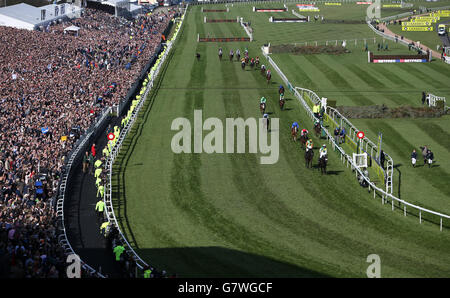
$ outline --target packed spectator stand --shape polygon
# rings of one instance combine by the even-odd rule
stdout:
[[[65,274],[65,252],[58,246],[54,202],[65,158],[77,140],[92,123],[105,106],[117,105],[123,98],[161,42],[161,35],[177,11],[159,12],[140,16],[131,22],[97,10],[85,9],[80,18],[45,28],[42,32],[0,27],[0,223],[0,276],[16,278],[63,278]],[[72,24],[80,28],[76,35],[63,31]]]

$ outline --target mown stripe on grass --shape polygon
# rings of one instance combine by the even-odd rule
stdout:
[[[295,72],[295,76],[299,83],[301,87],[306,88],[312,90],[316,90],[319,88],[318,87],[311,77],[304,70],[299,58],[298,60],[298,58],[294,60],[291,55],[286,54],[282,56],[283,58],[283,64],[287,66],[291,71]]]
[[[354,64],[349,64],[343,63],[345,64],[340,64],[343,66],[351,72],[357,77],[362,80],[369,86],[372,88],[386,88],[386,85],[380,81],[374,76],[373,76],[368,72],[364,70],[360,67]]]
[[[408,64],[409,63],[402,63],[402,65],[399,65],[399,69],[410,74],[415,76],[419,79],[436,88],[438,88],[442,87],[442,83],[441,83],[437,81],[428,74],[423,72],[418,68]]]
[[[420,122],[414,121],[413,123],[421,130],[428,135],[437,143],[443,147],[443,148],[449,152],[450,152],[450,134],[441,127],[438,125],[434,123],[424,121]]]
[[[323,73],[326,77],[335,87],[340,88],[354,90],[353,86],[335,70],[322,61],[320,58],[316,57],[318,55],[305,55],[305,58],[316,67],[319,71]],[[355,104],[360,105],[374,105],[374,102],[360,93],[357,93],[353,95],[355,96],[350,98]]]
[[[395,73],[392,71],[387,68],[389,67],[373,67],[372,69],[380,75],[384,77],[385,77],[385,79],[390,81],[396,85],[396,89],[398,89],[400,85],[406,87],[411,88],[415,88],[415,85],[403,79]]]
[[[448,70],[448,66],[447,66],[442,63],[438,64],[432,62],[430,63],[423,63],[426,67],[435,72],[435,75],[431,74],[430,76],[435,79],[437,80],[441,80],[444,84],[447,83],[447,86],[450,85],[450,71]]]

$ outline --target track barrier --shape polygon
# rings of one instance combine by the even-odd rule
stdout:
[[[198,37],[198,41],[201,42],[233,42],[246,41],[250,41],[252,40],[248,37],[232,37],[216,38],[218,37],[210,38],[202,38]]]

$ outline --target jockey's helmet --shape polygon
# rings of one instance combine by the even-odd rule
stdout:
[[[326,147],[326,143],[325,145],[324,143],[322,147]]]

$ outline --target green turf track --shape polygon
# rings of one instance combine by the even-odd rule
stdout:
[[[439,232],[438,226],[428,223],[419,224],[415,216],[404,217],[401,212],[391,210],[359,186],[353,174],[341,164],[337,154],[330,151],[329,175],[321,176],[318,171],[305,169],[301,149],[289,138],[289,126],[296,120],[311,130],[312,126],[298,102],[288,93],[287,111],[280,112],[276,101],[277,87],[282,80],[275,74],[269,87],[257,71],[242,71],[238,62],[218,61],[217,54],[218,43],[196,43],[197,33],[207,34],[200,7],[193,7],[187,15],[183,30],[155,91],[151,94],[114,167],[114,195],[117,215],[123,231],[141,256],[154,266],[178,273],[181,277],[294,277],[303,276],[366,277],[366,257],[373,253],[381,255],[381,277],[446,277],[450,276],[449,231]],[[194,109],[203,109],[203,118],[217,117],[223,120],[227,117],[259,117],[258,100],[263,95],[268,98],[268,109],[272,117],[280,118],[280,160],[274,165],[259,165],[259,154],[173,154],[169,143],[175,132],[170,130],[172,120],[178,117],[186,117],[192,120]],[[221,44],[226,54],[231,48],[249,46],[250,55],[260,55],[259,42],[250,44],[238,43]],[[216,24],[214,34],[230,34],[235,28],[229,24]],[[201,53],[201,62],[194,59],[196,51]],[[317,147],[319,140],[313,138]]]

